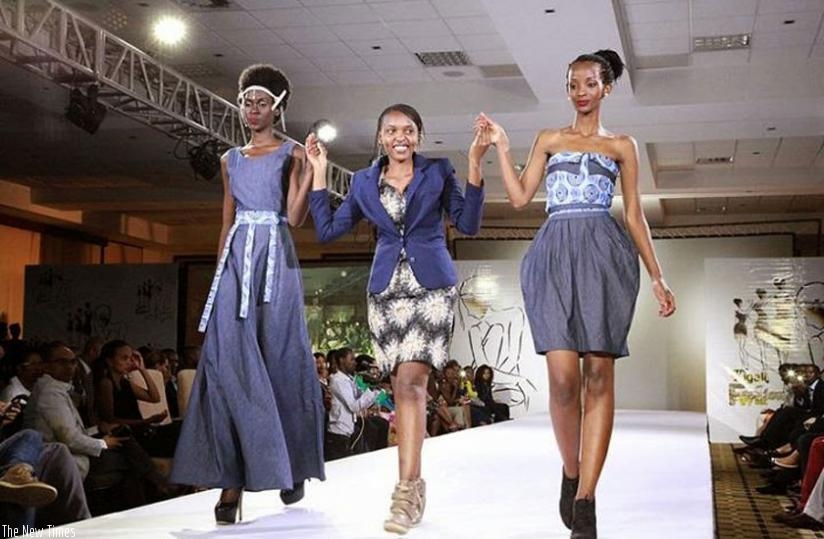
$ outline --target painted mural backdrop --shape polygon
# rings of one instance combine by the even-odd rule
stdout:
[[[706,341],[707,399],[711,442],[735,442],[739,434],[752,434],[760,411],[766,408],[777,408],[798,390],[806,365],[815,364],[824,369],[824,258],[753,258],[747,259],[707,259],[705,263],[707,337]]]
[[[536,356],[524,308],[520,287],[519,264],[505,261],[457,261],[459,297],[455,312],[455,324],[450,356],[463,365],[471,365],[476,368],[485,364],[493,368],[494,376],[494,390],[495,399],[510,405],[513,418],[534,411],[545,411],[547,407],[545,400],[545,362],[542,356]]]
[[[26,267],[24,324],[26,339],[47,340],[62,340],[72,345],[82,346],[90,336],[102,336],[105,340],[124,339],[136,346],[177,347],[178,264],[124,264],[120,265],[45,266],[30,266]]]

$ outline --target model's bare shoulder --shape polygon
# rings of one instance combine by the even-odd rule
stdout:
[[[630,158],[634,158],[637,154],[637,143],[633,136],[626,134],[613,134],[611,137],[611,145],[616,153],[620,158],[619,160],[623,161]]]
[[[539,131],[539,132],[536,138],[536,145],[542,150],[547,153],[552,153],[551,148],[556,147],[563,137],[563,128],[546,128]]]

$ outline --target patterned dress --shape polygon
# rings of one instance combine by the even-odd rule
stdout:
[[[542,354],[554,350],[573,350],[582,355],[590,352],[610,355],[616,358],[628,355],[627,338],[632,320],[639,287],[639,265],[637,251],[624,231],[609,213],[616,181],[620,171],[619,165],[608,156],[587,152],[562,152],[550,156],[546,171],[547,206],[548,218],[534,239],[524,258],[521,268],[521,281],[525,306],[532,333],[536,352]]]
[[[457,294],[455,286],[430,290],[423,287],[416,278],[408,262],[406,253],[403,248],[387,289],[368,295],[368,321],[375,349],[376,359],[384,372],[393,371],[401,362],[418,361],[440,368],[447,360],[454,318],[454,304]],[[379,190],[381,202],[400,233],[404,233],[404,220],[406,209],[406,198],[381,177]]]

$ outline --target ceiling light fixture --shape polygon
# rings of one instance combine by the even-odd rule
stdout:
[[[750,47],[751,38],[750,34],[732,34],[728,35],[694,37],[693,41],[693,52],[700,52],[726,50],[739,49],[745,49]]]
[[[713,157],[700,157],[696,159],[696,165],[710,165],[725,164],[729,164],[733,163],[733,156],[715,156]]]
[[[173,46],[178,44],[186,37],[187,31],[187,27],[183,20],[177,17],[169,16],[163,16],[154,23],[152,32],[155,40],[159,43],[168,46]]]

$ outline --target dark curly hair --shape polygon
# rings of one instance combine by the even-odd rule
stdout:
[[[268,89],[276,96],[280,95],[286,89],[286,93],[279,106],[285,110],[291,95],[291,83],[283,72],[269,64],[255,64],[249,66],[243,70],[238,79],[238,88],[241,93],[247,88],[254,85],[262,86]]]
[[[116,355],[117,351],[121,348],[126,346],[130,346],[128,342],[118,339],[107,341],[101,349],[100,358],[98,359],[102,360],[113,359]]]
[[[574,64],[585,62],[593,62],[600,66],[601,79],[604,85],[614,84],[623,73],[625,65],[618,53],[610,49],[603,49],[591,54],[583,54],[579,56],[568,65],[567,75]]]
[[[476,369],[475,374],[474,384],[476,388],[481,384],[492,384],[492,377],[489,382],[486,382],[483,378],[485,372],[489,371],[494,378],[494,372],[492,368],[488,365],[484,364]]]

